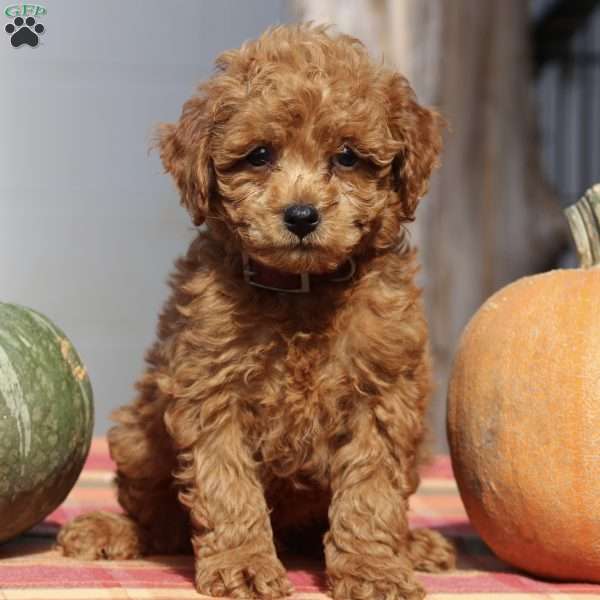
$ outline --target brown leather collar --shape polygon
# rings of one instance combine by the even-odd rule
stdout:
[[[351,257],[334,271],[327,273],[289,273],[272,268],[252,259],[243,253],[243,273],[245,281],[253,286],[278,292],[295,293],[307,293],[311,291],[311,284],[317,282],[344,282],[349,280],[354,276],[356,269],[356,263]]]

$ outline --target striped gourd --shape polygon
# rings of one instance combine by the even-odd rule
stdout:
[[[89,450],[93,427],[93,406],[92,391],[88,375],[75,350],[65,334],[44,316],[30,309],[12,304],[0,303],[0,542],[19,534],[44,518],[62,502],[76,481]]]

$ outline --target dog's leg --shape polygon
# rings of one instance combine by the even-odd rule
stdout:
[[[336,450],[332,458],[331,470],[333,499],[329,511],[330,529],[325,538],[325,551],[327,570],[334,600],[374,600],[421,599],[426,594],[414,577],[412,561],[408,551],[409,535],[407,516],[407,500],[410,484],[406,475],[407,469],[391,451],[378,428],[373,414],[366,409],[355,417],[352,424],[350,441]]]
[[[154,382],[154,376],[150,371],[139,384],[140,395],[134,404],[120,409],[113,416],[118,424],[110,430],[108,437],[111,455],[117,466],[116,481],[119,501],[127,515],[117,515],[105,512],[96,512],[79,516],[61,529],[57,540],[59,549],[67,556],[86,559],[129,559],[145,554],[168,554],[191,551],[189,520],[186,512],[178,501],[172,475],[176,463],[164,425],[162,415],[166,398],[162,396]]]
[[[239,426],[233,418],[221,415],[217,424],[203,428],[198,440],[191,448],[180,453],[182,467],[177,476],[184,490],[180,495],[180,501],[189,508],[193,531],[192,539],[196,560],[195,586],[200,593],[216,596],[231,596],[237,598],[280,598],[292,592],[285,570],[276,555],[268,512],[263,490],[256,473],[254,461],[244,444]],[[176,421],[181,426],[182,418]],[[173,432],[176,440],[178,432]]]

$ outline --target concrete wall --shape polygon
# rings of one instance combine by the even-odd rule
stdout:
[[[38,20],[46,27],[38,47],[12,47],[3,26],[11,20],[2,14],[0,37],[0,104],[1,126],[0,159],[0,300],[28,305],[46,314],[68,333],[89,369],[96,397],[97,433],[106,432],[110,410],[131,400],[134,382],[143,368],[143,352],[153,338],[157,314],[168,292],[164,282],[174,259],[185,250],[194,232],[168,176],[164,175],[156,154],[147,154],[153,124],[175,119],[197,83],[211,72],[213,57],[287,18],[285,0],[211,1],[106,0],[100,1],[46,0],[47,15]]]

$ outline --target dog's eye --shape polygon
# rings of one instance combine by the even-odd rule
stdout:
[[[333,163],[337,166],[341,167],[345,169],[349,169],[355,166],[358,162],[359,158],[355,152],[350,148],[348,146],[344,146],[340,152],[333,156]]]
[[[252,150],[246,157],[247,162],[254,166],[262,166],[266,165],[270,163],[272,158],[272,154],[270,149],[264,146],[259,146]]]

